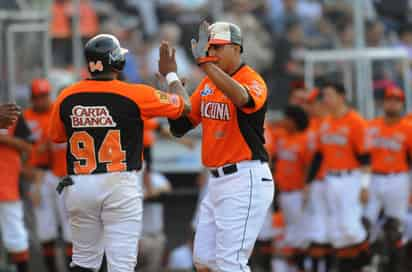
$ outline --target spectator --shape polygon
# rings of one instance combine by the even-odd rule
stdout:
[[[403,48],[408,52],[409,58],[412,62],[412,24],[407,24],[400,28],[400,29],[398,33],[399,37],[399,42],[398,47]]]
[[[140,16],[141,19],[143,24],[143,33],[148,37],[153,37],[158,33],[159,29],[159,25],[158,18],[156,12],[156,2],[158,1],[152,0],[147,0],[143,1],[139,0],[128,0],[127,2],[134,7]]]
[[[96,11],[95,11],[93,6],[90,0],[81,0],[80,3],[79,10],[75,10],[76,7],[74,7],[72,1],[67,1],[67,8],[70,15],[73,16],[74,12],[78,12],[81,36],[84,44],[92,37],[96,35],[99,31],[99,22]]]
[[[242,30],[244,52],[243,56],[243,60],[249,65],[259,72],[262,72],[269,67],[272,62],[273,53],[272,52],[270,42],[270,36],[251,12],[251,8],[253,8],[249,0],[230,0],[233,8],[222,16],[221,20],[233,23],[239,26]]]
[[[55,62],[54,65],[61,67],[67,66],[71,61],[72,57],[71,48],[71,31],[70,16],[68,15],[67,4],[67,0],[55,0],[52,5],[51,10],[51,14],[50,31],[52,38],[52,42],[53,58]]]
[[[385,46],[386,44],[384,33],[384,26],[381,21],[376,20],[374,21],[368,21],[366,24],[365,31],[365,35],[366,45],[369,47],[378,47]]]
[[[148,75],[153,78],[158,70],[159,51],[158,48],[161,40],[169,41],[170,46],[176,48],[176,61],[179,68],[178,72],[180,76],[187,79],[187,83],[190,85],[196,84],[200,80],[201,74],[198,68],[192,61],[188,56],[182,46],[179,44],[181,36],[181,30],[177,24],[171,23],[165,23],[160,25],[160,29],[158,39],[152,43],[147,53],[147,57],[146,64],[148,68]]]
[[[337,48],[348,49],[353,48],[354,44],[354,35],[353,24],[349,22],[344,22],[346,23],[343,23],[337,27],[337,37],[336,46]]]
[[[277,42],[275,52],[277,53],[274,64],[275,90],[276,98],[273,97],[270,99],[273,107],[280,108],[286,104],[289,90],[291,85],[291,82],[299,80],[303,77],[304,71],[302,62],[295,59],[294,56],[297,52],[304,49],[303,42],[304,36],[302,28],[300,24],[295,22],[288,24],[285,35]]]
[[[314,26],[314,22],[321,16],[322,12],[322,7],[319,3],[311,2],[304,0],[270,0],[271,12],[270,16],[272,21],[272,26],[274,31],[278,37],[282,35],[286,30],[286,26],[291,23],[298,22],[305,26],[305,33],[312,33]]]
[[[384,25],[381,21],[376,20],[372,21],[368,21],[366,24],[365,34],[366,46],[368,47],[372,47],[376,48],[380,47],[384,47],[389,43],[385,39]],[[392,73],[393,66],[390,61],[382,60],[377,61],[373,62],[372,67],[372,74],[373,80],[380,80],[393,78],[393,71]]]

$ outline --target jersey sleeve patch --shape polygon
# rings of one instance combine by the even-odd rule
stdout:
[[[267,90],[265,84],[255,79],[242,84],[248,93],[252,102],[247,104],[246,106],[241,109],[243,112],[248,113],[253,113],[257,111],[263,106],[266,101],[267,95]]]

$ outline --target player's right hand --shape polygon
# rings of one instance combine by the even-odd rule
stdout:
[[[13,104],[6,104],[4,105],[0,105],[0,128],[6,128],[13,124],[16,120],[17,122],[18,117],[21,113],[21,111],[19,107],[17,105]]]
[[[175,58],[175,55],[176,49],[169,46],[168,42],[164,41],[163,41],[159,49],[159,60],[158,65],[159,73],[164,76],[171,72],[177,72],[177,66]]]

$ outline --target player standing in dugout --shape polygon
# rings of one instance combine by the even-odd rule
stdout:
[[[56,142],[67,142],[67,168],[70,178],[63,179],[58,189],[64,188],[63,195],[70,219],[73,242],[73,252],[71,272],[95,271],[100,268],[104,252],[107,258],[108,272],[131,272],[135,270],[138,244],[142,223],[143,194],[139,180],[141,175],[143,144],[143,119],[160,116],[176,119],[190,112],[191,108],[190,100],[179,79],[169,83],[169,89],[177,94],[166,93],[145,85],[124,83],[116,79],[124,67],[126,50],[121,47],[118,40],[112,35],[101,34],[89,40],[85,47],[85,55],[91,79],[81,81],[63,90],[55,102],[51,119],[50,138]],[[167,61],[169,70],[176,73],[175,50],[171,50],[166,42],[160,46],[161,59]]]
[[[365,202],[365,197],[370,178],[369,168],[370,158],[367,146],[367,139],[366,135],[367,123],[360,115],[349,107],[345,98],[345,89],[342,84],[335,82],[326,82],[321,90],[322,100],[329,114],[320,125],[318,137],[317,151],[314,156],[307,180],[311,181],[315,180],[316,175],[322,166],[324,172],[326,185],[325,191],[328,210],[327,228],[328,238],[333,248],[338,265],[337,272],[360,272],[369,263],[368,242],[367,233],[362,223],[362,202]]]
[[[209,26],[208,22],[203,22],[199,29],[199,41],[192,40],[192,52],[198,64],[207,75],[191,96],[192,110],[189,115],[175,120],[169,120],[172,134],[179,137],[202,123],[202,162],[210,171],[209,189],[201,203],[194,244],[194,261],[198,272],[214,271],[227,272],[251,271],[247,264],[256,240],[274,195],[274,184],[268,164],[268,156],[264,147],[263,125],[267,106],[267,89],[264,80],[250,67],[242,63],[241,56],[243,48],[240,28],[234,24],[223,22],[217,22]],[[161,58],[159,71],[170,80],[177,77],[164,67]]]
[[[382,210],[385,217],[385,222],[383,225],[383,232],[387,248],[388,259],[385,266],[385,271],[399,272],[403,271],[404,259],[404,247],[403,240],[405,221],[408,210],[410,190],[410,178],[409,180],[410,163],[412,156],[412,127],[410,123],[402,117],[405,97],[403,91],[396,87],[391,86],[386,89],[383,104],[384,115],[369,122],[368,133],[368,141],[371,157],[371,163],[372,179],[369,188],[369,199],[365,211],[365,222],[368,231],[372,231],[378,222],[379,214]],[[371,242],[375,242],[374,238]]]

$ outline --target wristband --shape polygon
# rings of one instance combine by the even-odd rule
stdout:
[[[180,81],[180,80],[176,73],[174,72],[169,72],[166,76],[166,80],[168,84],[169,85],[170,85],[174,82],[176,81]]]

